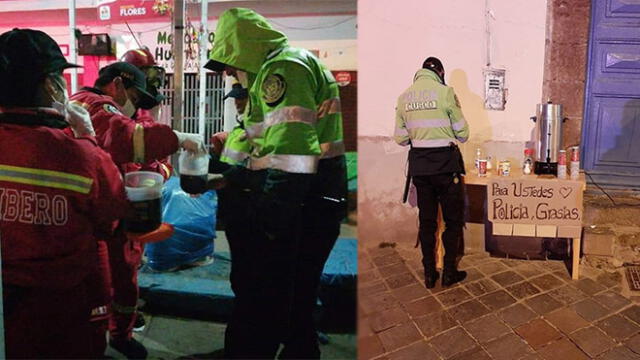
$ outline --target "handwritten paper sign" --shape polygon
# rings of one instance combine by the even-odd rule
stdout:
[[[499,223],[571,226],[581,226],[583,214],[583,183],[579,181],[551,179],[532,178],[493,178],[488,181],[487,194],[488,219],[493,222]]]

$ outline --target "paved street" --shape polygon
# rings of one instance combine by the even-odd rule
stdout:
[[[227,323],[168,316],[159,314],[153,315],[146,313],[145,317],[147,325],[143,332],[133,334],[149,350],[149,359],[222,359],[224,344],[224,331]],[[356,335],[347,330],[351,333],[328,333],[329,343],[321,345],[322,359],[356,359]],[[229,252],[229,245],[224,232],[218,231],[214,244],[216,253]],[[341,236],[348,237],[355,237],[357,228],[352,225],[342,224],[341,229]],[[112,349],[108,349],[106,354],[117,359],[126,359],[122,355]]]
[[[381,248],[372,242],[359,249],[359,296],[358,359],[471,359],[475,360],[488,359],[506,360],[527,359],[565,360],[594,359],[640,359],[640,296],[632,296],[621,273],[612,273],[582,266],[580,280],[572,281],[562,261],[517,260],[494,258],[485,253],[468,254],[462,259],[460,268],[468,272],[468,277],[463,283],[444,290],[440,285],[430,291],[424,287],[420,251],[407,244]]]

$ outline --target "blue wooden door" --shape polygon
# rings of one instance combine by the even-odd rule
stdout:
[[[618,187],[640,189],[640,2],[624,0],[597,0],[592,2],[591,27],[590,31],[588,68],[586,88],[585,114],[582,131],[582,160],[584,169],[599,184],[608,187]],[[565,56],[571,56],[571,52],[568,48]]]

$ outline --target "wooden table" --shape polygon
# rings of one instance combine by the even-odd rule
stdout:
[[[492,224],[492,231],[485,235],[521,236],[544,237],[571,238],[572,274],[572,279],[578,279],[582,228],[581,222],[582,218],[582,194],[586,188],[585,176],[582,172],[577,180],[567,179],[563,181],[552,176],[524,175],[520,169],[514,169],[510,177],[502,177],[492,172],[484,177],[479,177],[472,168],[465,177],[468,200],[467,222],[486,224],[489,220]],[[491,195],[490,191],[494,190],[494,195],[497,190],[488,188],[489,183],[493,187],[499,183],[503,185],[506,181],[511,184],[535,184],[546,190],[552,188],[556,190],[568,188],[577,189],[576,193],[564,199],[560,197],[559,190],[553,195],[557,197],[549,201],[571,201],[579,213],[579,220],[526,219],[496,219],[490,219],[489,214],[495,208],[489,208],[488,202]],[[529,198],[524,201],[537,201],[537,199]],[[495,202],[497,197],[493,196]]]

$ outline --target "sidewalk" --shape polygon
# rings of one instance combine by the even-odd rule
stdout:
[[[148,359],[222,359],[223,355],[225,323],[146,314],[147,325],[141,333],[134,333],[135,338],[145,346],[149,353]],[[329,343],[325,345],[321,345],[322,359],[355,359],[355,334],[346,334],[328,333]],[[126,359],[123,355],[108,347],[106,354],[116,359]]]
[[[359,249],[359,292],[358,359],[471,359],[475,360],[490,359],[506,360],[527,359],[565,360],[594,359],[640,359],[640,294],[631,295],[621,273],[611,273],[582,266],[580,280],[572,281],[562,261],[517,260],[494,258],[485,253],[468,254],[461,261],[460,268],[468,272],[468,277],[462,283],[446,289],[439,287],[429,290],[424,287],[420,251],[407,244],[381,248],[370,242]]]

